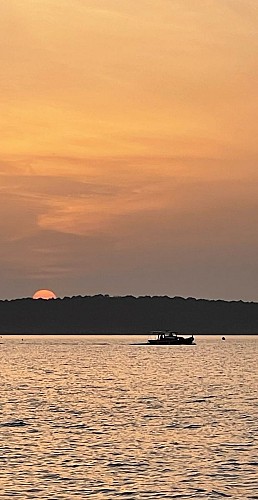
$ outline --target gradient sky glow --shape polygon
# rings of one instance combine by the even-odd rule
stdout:
[[[9,0],[0,4],[0,39],[1,61],[0,96],[1,130],[0,153],[0,299],[31,296],[36,289],[47,288],[55,291],[58,296],[99,293],[145,295],[173,295],[229,299],[258,300],[258,0]]]

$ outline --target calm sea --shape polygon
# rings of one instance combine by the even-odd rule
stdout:
[[[141,500],[162,499],[218,499],[226,497],[234,499],[258,499],[258,402],[257,367],[258,337],[227,337],[224,343],[220,336],[198,337],[196,346],[153,346],[131,345],[147,338],[102,336],[86,337],[28,336],[2,337],[0,349],[1,358],[0,415],[0,498],[68,500],[79,499]]]

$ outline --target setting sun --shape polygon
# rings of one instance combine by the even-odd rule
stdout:
[[[36,291],[33,296],[33,299],[47,299],[45,300],[51,299],[55,299],[57,298],[54,292],[50,290],[42,289],[37,291]]]

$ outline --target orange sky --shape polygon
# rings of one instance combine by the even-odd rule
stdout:
[[[258,4],[254,0],[63,0],[9,0],[0,4],[0,39],[1,61],[0,97],[1,118],[0,201],[0,298],[32,295],[37,288],[51,288],[59,296],[98,293],[123,294],[161,294],[216,298],[258,300],[257,278],[258,226],[258,142]]]

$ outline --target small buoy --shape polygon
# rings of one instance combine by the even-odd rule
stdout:
[[[225,337],[223,335],[222,340],[225,341]]]

